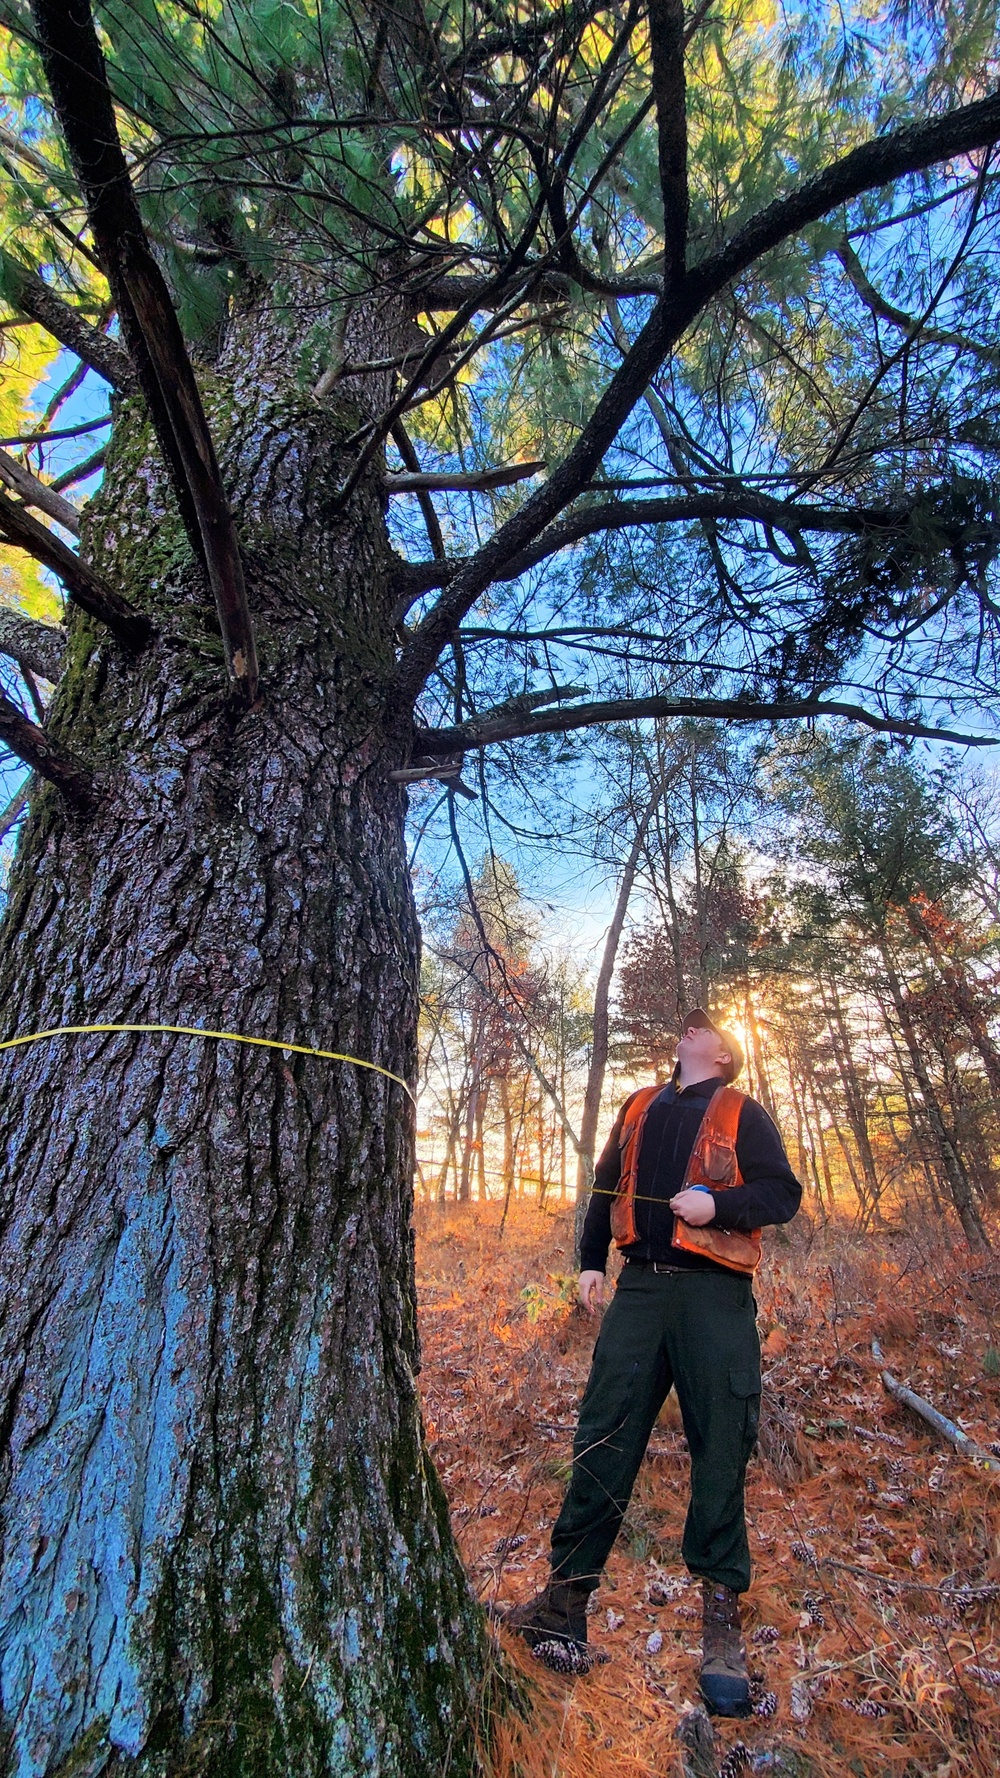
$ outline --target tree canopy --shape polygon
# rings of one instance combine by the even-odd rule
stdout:
[[[302,404],[357,404],[327,496],[340,513],[373,465],[381,471],[396,530],[400,690],[421,700],[414,765],[449,776],[466,748],[632,713],[790,714],[849,704],[903,733],[972,718],[995,689],[996,189],[995,7],[859,1],[849,8],[761,1],[496,7],[112,3],[99,8],[5,4],[4,104],[6,354],[28,381],[54,338],[123,395],[142,389],[190,537],[212,586],[231,675],[252,697],[258,668],[239,545],[211,435],[212,369],[230,319],[269,289]],[[146,626],[68,557],[53,496],[7,481],[2,533],[134,647]],[[352,357],[352,318],[371,301],[384,311],[385,357]],[[58,408],[22,451],[43,485]],[[4,738],[27,758],[33,743],[8,711]],[[92,475],[104,433],[88,433],[80,471]],[[388,400],[360,400],[389,368]]]

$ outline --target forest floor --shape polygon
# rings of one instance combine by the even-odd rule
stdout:
[[[1000,1762],[1000,1474],[976,1467],[885,1394],[870,1343],[881,1340],[885,1367],[1000,1456],[1000,1258],[975,1260],[924,1229],[860,1236],[846,1228],[811,1228],[801,1216],[789,1231],[774,1231],[757,1285],[765,1380],[760,1449],[748,1473],[748,1513],[756,1575],[743,1607],[758,1710],[748,1721],[715,1723],[721,1778],[756,1770],[798,1778],[992,1777]],[[548,1214],[515,1206],[502,1229],[499,1205],[418,1208],[417,1269],[423,1352],[422,1389],[428,1434],[474,1589],[483,1602],[514,1603],[531,1596],[546,1578],[548,1537],[569,1468],[576,1411],[597,1327],[574,1303],[570,1211]],[[674,1396],[663,1410],[591,1619],[590,1640],[612,1658],[575,1680],[551,1674],[505,1631],[503,1648],[530,1682],[530,1719],[509,1713],[495,1726],[491,1760],[498,1778],[655,1778],[678,1772],[677,1720],[696,1702],[701,1593],[680,1562],[680,1542],[687,1495],[687,1454]]]

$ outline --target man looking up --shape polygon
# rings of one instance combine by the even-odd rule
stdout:
[[[760,1253],[760,1228],[792,1219],[802,1197],[776,1128],[764,1108],[732,1086],[744,1063],[737,1040],[697,1008],[685,1018],[672,1080],[665,1086],[642,1089],[626,1100],[599,1161],[581,1244],[580,1301],[592,1316],[604,1301],[605,1265],[612,1236],[625,1257],[618,1285],[600,1329],[575,1439],[572,1477],[552,1534],[551,1579],[541,1595],[505,1616],[532,1647],[546,1641],[583,1644],[587,1638],[586,1609],[622,1522],[654,1423],[672,1384],[676,1389],[691,1459],[691,1492],[681,1552],[689,1571],[703,1581],[703,1649],[700,1682],[706,1705],[718,1715],[745,1715],[750,1709],[749,1683],[741,1634],[739,1596],[750,1584],[750,1560],[744,1513],[744,1475],[758,1433],[760,1358],[751,1281]]]

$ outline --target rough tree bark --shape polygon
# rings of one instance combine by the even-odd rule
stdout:
[[[398,1085],[354,1067],[177,1036],[55,1039],[0,1059],[0,1497],[3,1533],[0,1646],[7,1770],[17,1778],[403,1775],[470,1771],[485,1644],[421,1433],[410,1232],[412,1109]],[[5,1033],[101,1019],[193,1024],[334,1047],[414,1078],[418,938],[402,841],[403,795],[384,775],[398,761],[388,542],[374,476],[334,525],[327,514],[340,440],[364,415],[350,392],[325,409],[296,395],[274,317],[246,315],[214,372],[208,403],[242,538],[264,671],[258,707],[238,720],[225,694],[219,633],[137,401],[123,411],[83,542],[87,559],[155,619],[157,641],[131,661],[79,610],[70,613],[67,670],[56,696],[52,733],[99,764],[105,792],[93,820],[72,819],[50,786],[37,789],[11,884],[0,971]],[[388,356],[384,332],[373,332],[356,356]]]

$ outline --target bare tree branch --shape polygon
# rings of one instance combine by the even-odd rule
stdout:
[[[73,601],[105,625],[124,647],[136,653],[146,646],[152,634],[152,625],[44,525],[8,496],[0,493],[0,537],[30,554],[59,577]]]
[[[518,738],[551,733],[563,733],[583,727],[648,718],[706,718],[753,723],[800,720],[829,716],[845,717],[882,733],[947,741],[975,747],[990,747],[1000,744],[1000,739],[965,734],[902,718],[883,717],[853,703],[819,699],[789,699],[767,702],[744,699],[677,698],[658,696],[593,702],[566,710],[544,710],[512,715],[503,707],[452,727],[415,730],[414,755],[431,759]]]
[[[123,393],[133,393],[138,386],[134,368],[128,355],[115,341],[93,326],[58,296],[33,272],[24,267],[6,250],[0,248],[0,271],[10,299],[28,316],[95,370],[114,388]]]
[[[51,491],[56,493],[67,487],[74,485],[103,467],[106,457],[106,447],[102,446],[89,457],[74,465],[58,476],[49,484]]]
[[[150,248],[134,196],[119,139],[105,66],[88,0],[33,0],[32,9],[54,106],[86,201],[91,227],[160,444],[170,469],[188,534],[205,567],[215,598],[230,675],[245,701],[252,702],[258,679],[257,659],[236,532],[193,370],[165,281]]]
[[[52,740],[43,729],[23,715],[14,703],[0,691],[0,742],[41,776],[54,784],[70,804],[83,813],[92,813],[97,801],[97,786],[93,772],[79,757]]]
[[[655,102],[658,137],[658,164],[664,211],[664,283],[668,290],[685,276],[688,221],[686,90],[684,63],[685,25],[683,0],[649,0],[648,18],[652,61],[652,88]]]
[[[534,475],[547,466],[539,460],[502,466],[475,472],[453,474],[423,471],[385,474],[383,484],[388,494],[408,494],[426,491],[482,491],[509,486]]]
[[[802,531],[855,535],[875,531],[889,535],[904,528],[911,518],[912,507],[882,507],[829,508],[778,499],[746,489],[738,494],[706,493],[641,501],[615,501],[580,509],[546,528],[534,543],[511,558],[495,576],[498,581],[512,580],[569,545],[599,533],[638,526],[703,521],[757,523],[793,535]],[[433,587],[447,585],[463,569],[464,561],[401,563],[396,575],[401,597],[411,601]]]
[[[67,635],[62,627],[42,623],[18,611],[0,608],[0,652],[14,659],[19,665],[53,683],[61,676]]]
[[[593,278],[576,261],[572,267],[535,274],[531,292],[534,299],[564,300],[577,285],[594,292],[619,297],[662,295],[665,281],[658,275],[643,276],[636,272],[626,276]],[[498,291],[485,279],[446,273],[420,277],[417,266],[417,281],[409,288],[421,311],[454,310],[460,303],[482,299],[485,307],[507,300],[508,286],[502,285]],[[680,47],[666,48],[667,65],[674,56],[674,81],[679,70],[681,87],[680,110],[673,113],[675,127],[685,128],[683,52],[703,23],[713,0],[702,0],[685,24],[682,17]],[[617,154],[656,100],[655,90],[639,109],[617,145],[612,145],[611,155]],[[685,223],[682,232],[686,237],[686,130],[683,145],[683,167]],[[670,114],[670,103],[664,90],[665,116]],[[662,263],[664,255],[657,254],[657,262]],[[668,153],[668,162],[674,158]]]
[[[80,534],[80,515],[74,506],[20,464],[6,452],[0,449],[0,480],[16,494],[27,505],[44,512],[76,537]]]
[[[845,235],[836,252],[845,272],[864,303],[875,316],[885,320],[909,336],[972,354],[993,365],[1000,363],[1000,349],[973,340],[964,335],[929,325],[919,317],[912,316],[890,304],[868,277],[857,254]]]
[[[433,556],[436,561],[443,561],[446,557],[446,550],[439,519],[429,492],[417,490],[417,497]],[[402,421],[397,421],[391,429],[391,436],[407,470],[414,474],[420,472],[420,460]]]
[[[434,365],[457,341],[476,312],[474,303],[469,302],[456,312],[419,358],[416,367],[377,424],[365,427],[347,443],[363,442],[357,458],[337,496],[336,507],[343,509],[366,469],[397,421],[415,401],[417,391],[423,389],[423,400],[435,397],[467,362],[493,337],[500,320],[518,304],[516,294],[504,305],[493,304],[493,321],[483,326],[482,332],[450,360],[444,374],[435,381],[430,374]],[[535,203],[510,254],[507,268],[515,272],[520,269],[538,229],[545,200],[540,198]],[[519,281],[513,277],[510,281],[516,292]],[[499,273],[495,282],[508,282]]]
[[[4,839],[16,822],[27,804],[28,798],[28,786],[29,780],[16,792],[0,815],[0,842]]]
[[[546,270],[521,277],[525,301],[563,303],[579,288],[623,298],[662,295],[663,282],[660,276],[624,275],[620,277],[595,278],[578,265],[575,272]],[[465,304],[471,305],[471,313],[507,305],[516,285],[513,279],[497,286],[494,282],[471,275],[453,274],[438,274],[428,279],[426,284],[408,286],[408,292],[418,313],[450,312]]]
[[[114,416],[108,412],[94,418],[69,427],[47,429],[40,426],[26,432],[0,438],[0,447],[29,445],[35,447],[43,447],[55,442],[87,435],[110,425]]]
[[[564,1104],[554,1084],[545,1074],[510,1010],[495,992],[489,979],[484,983],[474,970],[454,956],[450,959],[462,968],[490,998],[509,1032],[516,1047],[549,1098],[575,1151],[580,1152],[579,1139],[570,1121]],[[448,794],[449,823],[452,842],[459,860],[465,885],[468,906],[482,943],[487,960],[498,968],[502,980],[509,990],[512,986],[503,956],[490,942],[479,906],[457,824],[454,797]],[[517,1006],[525,1026],[531,1030],[527,1016],[515,991],[511,993],[512,1003]]]
[[[564,301],[573,293],[574,281],[563,272],[547,271],[533,276],[527,271],[517,280],[500,283],[473,275],[447,274],[433,274],[406,287],[417,312],[454,312],[470,304],[473,315],[481,300],[483,307],[497,307],[506,303],[518,281],[525,287],[527,301],[528,287],[533,301]]]
[[[856,148],[752,218],[716,253],[708,256],[656,305],[570,452],[545,483],[462,568],[405,649],[400,665],[400,694],[415,697],[461,619],[511,558],[526,547],[588,483],[620,428],[670,350],[709,302],[767,252],[830,211],[863,193],[946,158],[986,146],[1000,138],[1000,92],[924,123],[909,125]]]

